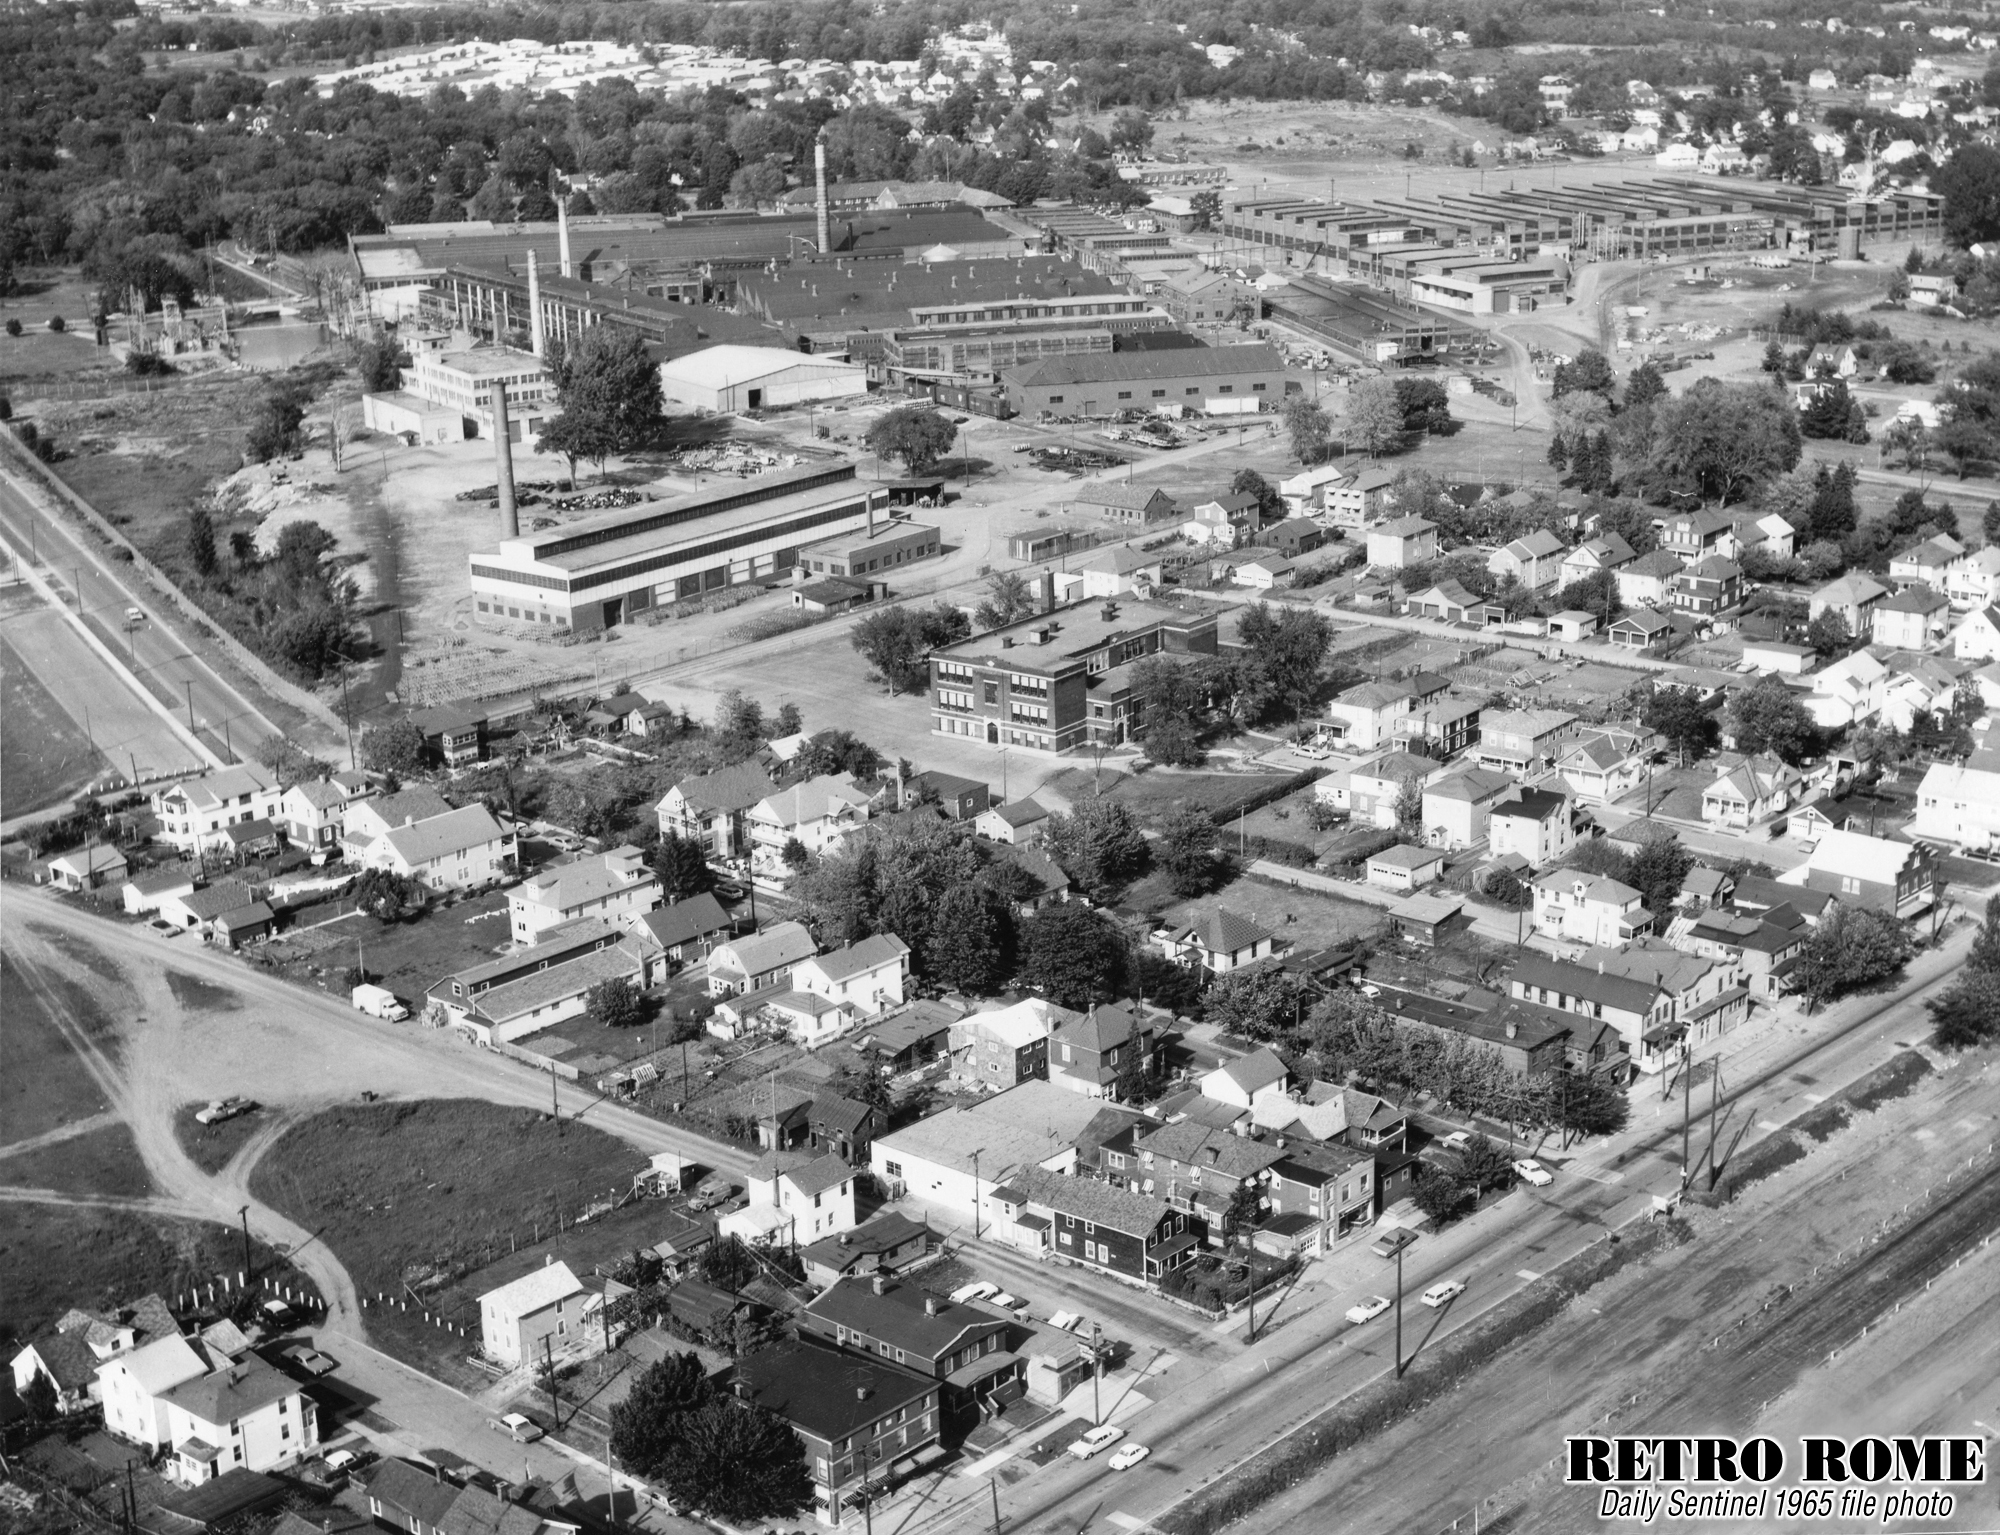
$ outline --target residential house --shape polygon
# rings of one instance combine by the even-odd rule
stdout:
[[[1857,375],[1860,365],[1859,355],[1853,346],[1834,344],[1821,344],[1813,348],[1807,360],[1806,371],[1808,378],[1832,378],[1851,379]]]
[[[812,1147],[836,1156],[853,1166],[866,1165],[870,1148],[883,1120],[882,1114],[873,1106],[836,1094],[814,1098],[807,1117],[808,1141]]]
[[[1225,547],[1234,547],[1246,541],[1262,524],[1258,497],[1251,492],[1226,492],[1194,505],[1190,511],[1190,523],[1206,531],[1196,536],[1196,541],[1205,541]]]
[[[1948,715],[1956,706],[1960,678],[1953,668],[1937,658],[1913,652],[1897,652],[1888,661],[1888,674],[1883,681],[1882,721],[1907,734],[1915,728],[1915,719],[1922,714]]]
[[[38,1375],[45,1377],[54,1389],[58,1412],[70,1413],[84,1410],[98,1395],[97,1369],[105,1362],[163,1338],[180,1337],[180,1326],[163,1298],[150,1293],[129,1306],[97,1313],[72,1308],[57,1321],[53,1329],[30,1340],[11,1357],[10,1366],[16,1397],[23,1395]]]
[[[1565,942],[1619,947],[1653,928],[1654,914],[1643,905],[1643,893],[1605,875],[1593,875],[1574,869],[1555,869],[1532,880],[1535,930]]]
[[[1127,595],[1150,596],[1163,582],[1164,558],[1157,553],[1145,553],[1127,543],[1097,550],[1076,562],[1066,571],[1051,573],[1058,600],[1067,602],[1078,599],[1107,599]]]
[[[1352,472],[1344,466],[1330,463],[1306,468],[1299,473],[1279,482],[1276,489],[1285,502],[1289,517],[1310,519],[1326,510],[1325,496],[1328,489],[1349,478]]]
[[[1620,602],[1629,608],[1640,609],[1657,607],[1669,602],[1673,582],[1683,568],[1681,557],[1661,547],[1613,569]]]
[[[1674,624],[1664,613],[1648,608],[1636,608],[1616,618],[1606,631],[1607,639],[1612,645],[1632,650],[1643,650],[1672,639],[1676,632]]]
[[[1029,1168],[1068,1172],[1079,1164],[1078,1140],[1102,1110],[1103,1103],[1045,1081],[1025,1080],[1017,1085],[931,1116],[877,1138],[871,1150],[871,1168],[895,1198],[907,1198],[940,1211],[953,1224],[992,1225],[998,1217],[992,1198],[1004,1180]]]
[[[1094,1005],[1082,1015],[1064,1010],[1049,1038],[1048,1079],[1055,1084],[1093,1098],[1124,1097],[1120,1084],[1149,1077],[1156,1068],[1155,1032],[1151,1023],[1123,1004]]]
[[[1609,1024],[1585,1021],[1530,1002],[1508,999],[1486,1008],[1426,998],[1419,1001],[1400,994],[1390,994],[1391,1022],[1399,1034],[1431,1037],[1448,1046],[1464,1045],[1493,1060],[1505,1074],[1519,1081],[1555,1073],[1574,1061],[1584,1070],[1595,1066],[1598,1058],[1622,1054],[1609,1046],[1618,1036]]]
[[[542,1359],[546,1340],[561,1348],[573,1332],[582,1336],[586,1318],[602,1304],[602,1295],[588,1290],[564,1262],[555,1259],[479,1297],[481,1349],[486,1356],[511,1368]]]
[[[1308,1256],[1330,1251],[1338,1240],[1366,1228],[1376,1211],[1375,1154],[1334,1141],[1294,1144],[1266,1169],[1263,1191],[1270,1209],[1252,1238],[1259,1249]]]
[[[871,796],[857,786],[851,773],[816,776],[768,795],[748,812],[747,820],[752,848],[753,863],[769,873],[785,869],[783,852],[795,839],[809,855],[818,856],[836,847],[869,818]]]
[[[183,780],[152,792],[149,805],[158,824],[154,839],[190,855],[225,848],[224,829],[231,824],[266,820],[277,814],[283,791],[259,765],[241,762],[202,777]]]
[[[1384,522],[1368,528],[1366,536],[1367,561],[1370,568],[1401,569],[1435,560],[1439,554],[1437,525],[1421,517],[1411,516]]]
[[[1929,909],[1935,900],[1935,858],[1928,847],[1845,831],[1827,831],[1821,837],[1804,865],[1778,876],[1778,884],[1797,884],[1831,896],[1844,903],[1907,919]]]
[[[1813,591],[1809,600],[1809,618],[1817,618],[1825,612],[1834,612],[1846,623],[1849,634],[1856,637],[1872,633],[1872,612],[1889,594],[1889,589],[1865,574],[1852,571]]]
[[[389,831],[447,814],[454,808],[435,788],[421,784],[401,789],[393,794],[382,794],[351,801],[343,814],[341,844],[349,859],[359,857],[366,848]]]
[[[2000,771],[1935,762],[1927,771],[1918,789],[1916,816],[1907,829],[1910,837],[1951,847],[1985,852],[2000,842]]]
[[[718,1236],[726,1241],[732,1237],[750,1244],[794,1247],[851,1230],[857,1223],[854,1168],[832,1153],[816,1156],[788,1150],[772,1150],[759,1157],[746,1174],[746,1205],[723,1213],[717,1224]]]
[[[966,1015],[951,1026],[949,1046],[955,1062],[953,1075],[997,1092],[1034,1079],[1048,1080],[1049,1041],[1059,1023],[1072,1015],[1069,1011],[1037,997],[1008,1006]]]
[[[1733,531],[1734,517],[1719,509],[1704,509],[1669,515],[1661,532],[1660,549],[1671,554],[1684,565],[1692,565],[1711,557],[1731,558],[1737,551]]]
[[[788,920],[754,934],[720,943],[710,952],[709,991],[712,996],[730,996],[767,988],[790,977],[797,964],[818,952],[816,944],[803,924]]]
[[[1025,918],[1049,903],[1067,900],[1070,889],[1069,876],[1038,846],[996,844],[996,859],[1010,863],[1028,877],[1012,893],[1017,911]]]
[[[1180,520],[1181,513],[1174,499],[1161,489],[1114,482],[1093,482],[1079,487],[1073,496],[1072,507],[1077,514],[1144,528]]]
[[[1948,593],[1950,567],[1965,554],[1964,546],[1948,535],[1938,534],[1892,556],[1889,567],[1889,575],[1899,588],[1923,586],[1940,593]]]
[[[1295,570],[1294,562],[1285,558],[1266,555],[1236,563],[1231,570],[1230,577],[1232,584],[1263,591],[1272,591],[1290,584]]]
[[[1925,586],[1911,586],[1876,604],[1871,615],[1873,643],[1891,648],[1915,651],[1928,651],[1942,644],[1951,625],[1949,601],[1943,593]]]
[[[1592,947],[1577,960],[1579,966],[1608,978],[1622,978],[1652,986],[1671,1004],[1658,1042],[1674,1048],[1692,1048],[1710,1044],[1748,1018],[1749,994],[1735,963],[1691,953],[1655,937],[1641,937],[1621,947]]]
[[[1015,1324],[987,1308],[953,1301],[880,1273],[837,1281],[796,1315],[800,1336],[820,1338],[848,1350],[887,1361],[928,1376],[944,1385],[947,1405],[1001,1407],[1022,1395],[1024,1360],[1009,1347]]]
[[[1432,846],[1452,850],[1468,848],[1486,840],[1490,808],[1512,788],[1515,780],[1503,773],[1479,767],[1465,767],[1425,784],[1423,791],[1423,823],[1426,840]],[[1484,752],[1486,743],[1483,730],[1480,751]]]
[[[1508,996],[1513,1000],[1539,1006],[1573,1021],[1579,1018],[1614,1031],[1628,1056],[1645,1070],[1656,1071],[1664,1065],[1670,1037],[1677,1042],[1679,1031],[1672,1029],[1674,1000],[1654,984],[1580,963],[1552,959],[1533,953],[1523,956],[1508,979]]]
[[[1947,595],[1954,610],[1963,612],[1992,606],[2000,602],[2000,546],[1988,545],[1954,560],[1947,573]]]
[[[173,1331],[97,1365],[95,1395],[102,1404],[104,1428],[117,1437],[157,1451],[173,1442],[167,1407],[162,1399],[167,1391],[208,1374],[212,1363],[202,1343]]]
[[[991,788],[983,781],[949,774],[934,770],[916,775],[905,782],[902,795],[902,808],[925,803],[934,804],[947,820],[975,821],[991,807]]]
[[[1537,590],[1554,585],[1562,574],[1567,550],[1561,539],[1545,527],[1512,541],[1490,555],[1487,565],[1488,572],[1503,581],[1511,577],[1528,590]]]
[[[1562,559],[1559,570],[1559,584],[1566,586],[1602,572],[1614,572],[1637,559],[1636,553],[1622,536],[1614,533],[1591,539],[1566,552]]]
[[[2000,661],[2000,606],[1983,606],[1968,613],[1951,631],[1951,649],[1955,659],[1979,662]]]
[[[1731,909],[1755,915],[1771,914],[1780,906],[1788,906],[1810,927],[1816,927],[1823,915],[1837,903],[1834,894],[1761,876],[1745,874],[1739,877],[1729,902]]]
[[[974,828],[977,835],[1000,843],[1014,845],[1031,845],[1039,843],[1047,825],[1049,813],[1039,802],[1030,797],[1021,800],[989,807],[974,820]]]
[[[590,990],[615,977],[642,992],[666,977],[666,958],[644,928],[630,928],[600,917],[588,917],[544,931],[539,942],[442,978],[427,990],[425,1004],[447,1025],[462,1028],[483,1045],[508,1043],[587,1011]]]
[[[1573,848],[1580,819],[1569,792],[1543,788],[1516,788],[1511,794],[1494,803],[1489,812],[1489,842],[1494,858],[1515,854],[1524,859],[1532,867],[1544,867],[1560,861]]]
[[[1366,882],[1371,885],[1407,894],[1442,877],[1444,854],[1433,847],[1398,845],[1368,857],[1366,864]]]
[[[1327,720],[1321,732],[1346,748],[1368,752],[1393,743],[1396,721],[1433,704],[1448,692],[1448,679],[1432,673],[1418,672],[1404,680],[1362,683],[1342,691],[1327,706]]]
[[[496,820],[483,804],[477,803],[411,823],[389,828],[360,849],[356,861],[369,868],[383,869],[415,880],[432,890],[465,890],[499,883],[513,873],[516,856],[516,833]],[[353,845],[352,814],[346,842]]]
[[[146,871],[127,880],[121,887],[122,906],[128,915],[138,915],[159,911],[165,901],[192,896],[196,890],[195,874],[179,868],[162,867]]]
[[[1743,571],[1733,560],[1718,556],[1708,556],[1686,567],[1673,581],[1669,595],[1670,606],[1681,612],[1713,617],[1736,607],[1742,601],[1744,581]]]
[[[451,703],[411,711],[407,719],[422,733],[425,759],[452,768],[480,760],[484,754],[484,740],[488,722],[487,712],[475,704]]]
[[[1476,697],[1445,696],[1433,699],[1392,721],[1392,735],[1400,742],[1420,742],[1430,758],[1442,761],[1462,754],[1479,739],[1482,704]]]
[[[463,1484],[436,1464],[388,1458],[360,1467],[357,1478],[376,1526],[412,1535],[577,1535],[585,1527],[578,1516],[556,1496],[555,1488],[530,1482],[503,1495],[478,1484]],[[339,1502],[312,1508],[312,1517],[288,1511],[271,1530],[272,1535],[351,1535],[345,1520],[352,1518]]]
[[[1263,528],[1258,535],[1259,542],[1274,548],[1284,557],[1295,560],[1324,546],[1328,540],[1328,532],[1316,522],[1307,517],[1293,516]]]
[[[893,1275],[929,1255],[933,1234],[923,1221],[914,1221],[894,1211],[885,1211],[854,1229],[806,1246],[799,1254],[809,1283],[828,1287],[848,1277],[870,1277],[878,1273]]]
[[[1565,742],[1576,737],[1580,727],[1576,716],[1557,710],[1483,711],[1480,722],[1480,737],[1470,753],[1481,768],[1520,775],[1535,774],[1554,764]]]
[[[1744,665],[1760,673],[1794,676],[1803,674],[1814,662],[1817,653],[1809,646],[1753,640],[1745,643],[1743,651]]]
[[[629,920],[629,924],[643,929],[673,962],[686,963],[705,956],[717,945],[727,940],[735,930],[734,921],[711,892],[703,892],[677,902],[636,913]]]
[[[1246,1055],[1224,1063],[1200,1078],[1200,1090],[1203,1098],[1244,1110],[1256,1110],[1260,1104],[1287,1098],[1291,1074],[1282,1059],[1270,1049],[1262,1047]]]
[[[1811,692],[1802,700],[1818,725],[1831,729],[1872,719],[1882,712],[1887,696],[1890,674],[1887,666],[1867,650],[1856,651],[1811,676]]]
[[[1258,1191],[1265,1171],[1285,1154],[1281,1146],[1187,1117],[1163,1125],[1139,1128],[1133,1142],[1137,1160],[1136,1179],[1140,1192],[1161,1196],[1174,1208],[1193,1216],[1205,1230],[1212,1245],[1220,1245],[1226,1220],[1234,1204],[1246,1189]]]
[[[373,793],[372,785],[358,774],[340,773],[294,784],[284,791],[271,815],[294,847],[317,854],[331,854],[340,847],[345,828],[345,815],[349,806]]]
[[[175,1333],[109,1359],[97,1368],[97,1394],[103,1405],[106,1430],[163,1456],[166,1475],[189,1486],[208,1482],[232,1471],[259,1472],[287,1465],[311,1455],[318,1447],[317,1411],[295,1382],[253,1354],[234,1358],[205,1341]]]
[[[909,947],[902,939],[887,933],[877,934],[829,952],[803,958],[793,966],[790,978],[793,988],[839,1003],[850,1024],[872,1017],[902,1003],[909,970]]]
[[[1703,789],[1701,813],[1705,823],[1723,828],[1746,829],[1789,811],[1804,795],[1807,785],[1804,773],[1771,755],[1759,755],[1732,762],[1726,759],[1717,763],[1718,776]]]
[[[250,887],[238,880],[230,879],[197,889],[168,893],[160,898],[158,906],[160,918],[184,930],[207,930],[216,919],[229,912],[251,904],[256,898]]]
[[[1791,906],[1781,905],[1767,912],[1752,914],[1724,909],[1702,911],[1675,943],[1691,953],[1735,964],[1752,997],[1769,1001],[1785,994],[1810,927]]]
[[[1504,610],[1475,595],[1457,580],[1447,580],[1412,595],[1408,600],[1407,615],[1449,624],[1468,624],[1479,627],[1487,626],[1489,611],[1496,622],[1504,616]]]
[[[748,819],[750,812],[777,789],[762,764],[753,759],[682,781],[670,788],[655,807],[662,836],[670,833],[696,842],[711,856],[722,859],[748,857],[751,847]]]
[[[852,1505],[870,1499],[869,1488],[938,1442],[941,1429],[940,1385],[932,1378],[806,1337],[770,1345],[738,1359],[732,1387],[737,1397],[786,1421],[800,1437],[813,1487],[816,1515],[822,1524],[835,1526],[847,1523]]]
[[[1277,936],[1252,920],[1219,907],[1185,927],[1162,927],[1151,936],[1167,959],[1214,976],[1224,975],[1273,955],[1279,947]]]
[[[533,944],[546,930],[587,915],[621,918],[643,914],[659,906],[662,896],[660,880],[638,848],[624,845],[598,855],[580,855],[571,860],[547,864],[507,893],[512,941],[518,944]]]
[[[1347,775],[1346,788],[1348,804],[1355,824],[1393,830],[1399,823],[1399,808],[1404,795],[1414,784],[1416,793],[1443,774],[1445,768],[1435,760],[1396,750],[1358,766]]]
[[[47,865],[49,883],[60,889],[79,892],[95,889],[108,884],[122,887],[125,883],[128,865],[124,854],[113,845],[95,843],[49,858]]]
[[[1200,1238],[1190,1227],[1190,1217],[1163,1197],[1120,1188],[1104,1182],[1029,1169],[1018,1177],[1019,1223],[1027,1229],[1017,1245],[1049,1253],[1144,1284],[1152,1284],[1191,1261],[1199,1250]]]
[[[1347,530],[1370,528],[1384,516],[1392,502],[1396,473],[1378,466],[1356,471],[1324,486],[1320,494],[1324,520],[1332,527]],[[1425,546],[1421,538],[1412,546],[1398,535],[1397,552],[1421,551]],[[1417,553],[1416,558],[1434,558],[1437,552],[1434,532],[1429,541],[1430,554]],[[1378,564],[1371,546],[1368,564]]]

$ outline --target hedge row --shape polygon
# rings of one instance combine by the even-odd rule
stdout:
[[[1337,1456],[1456,1387],[1508,1349],[1554,1320],[1575,1298],[1631,1264],[1689,1237],[1687,1226],[1671,1220],[1597,1243],[1549,1272],[1419,1358],[1399,1380],[1392,1377],[1372,1383],[1203,1490],[1155,1522],[1164,1535],[1210,1535],[1321,1470]]]

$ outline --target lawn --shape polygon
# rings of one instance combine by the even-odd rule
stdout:
[[[560,1219],[566,1225],[591,1206],[625,1194],[644,1161],[617,1139],[584,1123],[554,1123],[540,1112],[463,1099],[330,1108],[286,1132],[252,1174],[253,1193],[321,1237],[345,1266],[361,1293],[432,1292],[540,1237]]]
[[[708,1016],[714,1006],[703,981],[686,973],[670,982],[664,992],[648,994],[654,1008],[646,1022],[637,1026],[609,1027],[587,1012],[564,1020],[545,1030],[516,1041],[522,1046],[578,1067],[588,1077],[649,1056],[661,1055],[663,1071],[678,1072],[680,1058],[669,1043],[675,1038],[676,1020]]]
[[[1171,923],[1191,922],[1220,907],[1259,923],[1283,939],[1306,951],[1338,946],[1379,934],[1387,920],[1381,908],[1312,891],[1279,885],[1251,876],[1243,876],[1213,895],[1167,905],[1160,913],[1162,919]]]
[[[491,959],[508,940],[505,893],[488,892],[449,906],[434,906],[413,921],[385,925],[371,917],[356,914],[271,943],[266,951],[280,972],[294,979],[341,993],[336,977],[359,960],[373,981],[396,993],[416,1014],[425,990],[440,978]]]
[[[0,958],[0,1017],[5,1017],[5,1069],[0,1074],[0,1133],[8,1141],[23,1140],[98,1113],[109,1107],[99,1087],[72,1050],[48,1012],[49,1006],[60,1007],[64,1016],[102,1048],[117,1051],[116,1024],[81,987],[38,970],[36,979],[54,990],[47,999],[28,984],[19,965]],[[10,1172],[4,1181],[20,1181]]]
[[[32,673],[9,643],[0,637],[0,718],[7,720],[7,728],[0,732],[0,814],[10,818],[53,806],[77,793],[105,768],[105,760],[67,712]]]
[[[242,1269],[241,1235],[231,1226],[80,1206],[16,1204],[0,1226],[0,1293],[8,1298],[0,1313],[0,1341],[31,1338],[49,1327],[71,1307],[95,1309],[129,1302],[154,1291],[172,1301],[179,1292]],[[280,1274],[279,1283],[304,1284],[275,1251],[253,1240],[252,1255],[260,1274]]]
[[[128,1124],[108,1122],[100,1128],[0,1160],[0,1180],[19,1187],[47,1189],[70,1195],[148,1196],[156,1191]]]
[[[1222,773],[1153,768],[1133,774],[1106,770],[1101,775],[1080,767],[1062,770],[1049,780],[1050,787],[1073,802],[1100,790],[1107,796],[1122,801],[1141,824],[1154,824],[1176,809],[1196,808],[1219,818],[1233,817],[1240,806],[1286,781],[1289,774],[1260,772]]]
[[[175,1109],[174,1125],[176,1137],[182,1149],[201,1170],[212,1175],[218,1173],[268,1121],[261,1107],[214,1125],[203,1125],[194,1118],[204,1105],[190,1102]]]

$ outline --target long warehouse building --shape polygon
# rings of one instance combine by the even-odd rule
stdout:
[[[577,632],[602,631],[649,610],[699,598],[726,587],[768,581],[793,572],[801,547],[890,522],[891,488],[857,479],[853,462],[803,467],[716,486],[697,495],[639,504],[599,516],[510,538],[470,555],[470,583],[480,624],[530,624]]]

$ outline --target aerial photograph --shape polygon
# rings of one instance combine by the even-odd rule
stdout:
[[[1562,0],[347,0],[0,0],[0,1535],[1995,1535],[2000,1497],[2000,0]]]

